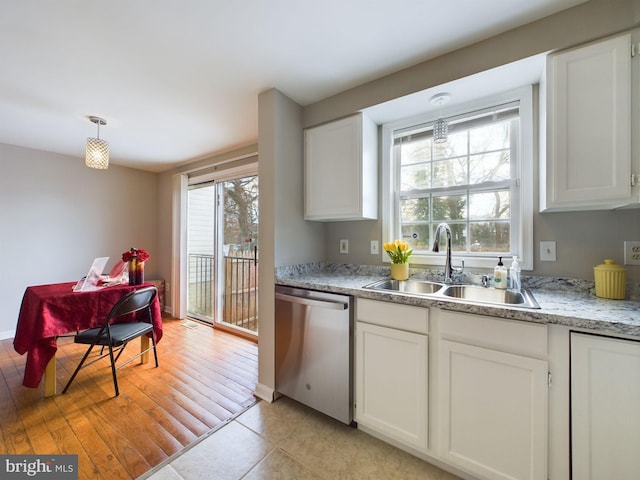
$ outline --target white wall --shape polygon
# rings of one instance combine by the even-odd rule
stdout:
[[[145,275],[147,279],[157,278],[157,211],[156,207],[157,175],[136,170],[112,165],[104,172],[85,167],[83,159],[35,150],[0,144],[0,291],[0,339],[14,336],[22,296],[27,286],[32,285],[75,281],[85,275],[94,257],[109,256],[108,269],[118,260],[123,252],[131,247],[143,248],[149,251],[151,257],[146,266]]]

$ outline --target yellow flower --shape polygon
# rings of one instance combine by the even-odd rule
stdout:
[[[387,252],[391,259],[393,264],[400,264],[407,263],[408,259],[412,252],[408,243],[397,239],[392,242],[388,242],[384,243],[383,248]]]

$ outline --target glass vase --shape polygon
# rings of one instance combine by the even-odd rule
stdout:
[[[137,261],[139,260],[135,257],[128,261],[129,285],[141,285],[144,281],[144,266],[145,262]]]

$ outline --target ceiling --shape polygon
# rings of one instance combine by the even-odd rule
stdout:
[[[110,143],[111,163],[154,172],[163,171],[180,164],[256,143],[258,136],[258,92],[274,87],[304,106],[374,79],[584,2],[580,0],[229,0],[0,0],[0,142],[83,158],[86,137],[96,137],[96,126],[86,118],[94,114],[107,120],[99,135]]]

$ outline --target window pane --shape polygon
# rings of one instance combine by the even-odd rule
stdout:
[[[508,149],[507,151],[502,151],[476,155],[471,156],[469,162],[469,184],[476,184],[488,181],[497,181],[508,180],[511,176],[510,157]]]
[[[467,131],[461,131],[459,132],[449,133],[446,143],[433,144],[434,150],[434,154],[433,152],[434,159],[447,158],[453,157],[466,156],[468,152],[468,136]]]
[[[491,221],[489,222],[475,222],[470,224],[470,231],[471,251],[476,252],[485,252],[506,253],[510,253],[510,223],[507,221]]]
[[[510,219],[510,195],[509,191],[504,190],[503,191],[476,193],[469,194],[469,220],[495,219]]]
[[[426,189],[431,187],[430,164],[419,164],[401,167],[400,181],[401,183],[401,191],[408,191],[416,189]]]
[[[401,143],[401,151],[402,165],[413,164],[411,163],[422,162],[431,160],[431,138]]]
[[[433,188],[448,187],[467,184],[467,162],[466,157],[432,162],[433,164]]]
[[[401,228],[402,239],[407,242],[414,251],[431,251],[431,246],[429,242],[429,232],[430,224],[404,224]]]
[[[508,149],[510,145],[510,130],[509,128],[510,122],[504,121],[499,123],[486,125],[481,127],[474,128],[469,131],[469,149],[471,154],[487,152],[497,150]]]
[[[466,195],[451,195],[449,196],[439,196],[433,198],[433,221],[438,222],[454,220],[462,220],[466,219],[466,214],[467,200]]]
[[[506,110],[502,109],[497,116],[495,107],[452,117],[446,142],[435,144],[432,140],[431,122],[414,125],[403,125],[396,138],[393,149],[394,169],[399,175],[393,195],[401,199],[396,206],[394,231],[399,232],[415,251],[423,254],[430,251],[436,226],[442,222],[448,223],[453,233],[452,246],[457,253],[476,253],[480,256],[494,257],[498,254],[511,254],[511,241],[510,228],[513,212],[510,205],[519,196],[516,179],[519,143],[519,129],[518,108],[515,103]]]
[[[451,231],[452,251],[461,252],[465,252],[467,247],[466,242],[467,235],[466,234],[466,224],[460,224],[448,223]],[[440,252],[446,252],[446,236],[445,231],[441,232],[440,245]],[[437,224],[433,224],[433,238],[435,241],[435,232],[437,228]]]
[[[401,204],[400,208],[401,214],[401,223],[403,224],[412,222],[429,221],[429,198],[417,198],[415,199],[409,199],[401,200]]]

